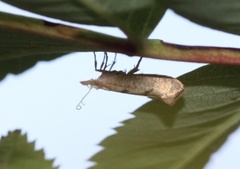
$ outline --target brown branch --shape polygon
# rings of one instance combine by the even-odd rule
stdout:
[[[240,49],[234,48],[211,47],[195,46],[187,46],[174,44],[166,43],[162,41],[158,40],[149,40],[136,54],[140,56],[152,58],[171,60],[181,61],[194,62],[202,63],[219,64],[240,65]]]

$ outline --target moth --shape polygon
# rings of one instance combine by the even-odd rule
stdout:
[[[127,73],[122,71],[110,71],[115,63],[116,55],[114,60],[109,70],[107,72],[106,68],[108,67],[107,63],[108,59],[107,53],[105,51],[103,61],[99,69],[97,69],[97,64],[96,55],[94,52],[95,66],[95,70],[102,73],[96,80],[92,79],[79,82],[83,85],[89,86],[91,90],[93,88],[106,90],[124,93],[138,95],[146,96],[157,99],[161,100],[167,104],[172,105],[183,95],[184,91],[184,86],[178,79],[171,77],[162,75],[150,74],[134,74],[139,70],[138,68],[142,59],[142,56],[139,60],[136,66],[131,70]]]

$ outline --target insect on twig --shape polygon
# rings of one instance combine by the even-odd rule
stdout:
[[[108,57],[106,52],[104,52],[104,56],[103,61],[99,69],[97,69],[97,65],[96,56],[94,52],[95,64],[95,70],[103,73],[95,80],[93,79],[79,82],[84,85],[90,86],[90,90],[92,88],[101,89],[118,92],[139,95],[146,96],[164,101],[167,105],[172,105],[182,96],[184,91],[184,87],[182,83],[177,79],[172,77],[154,74],[135,74],[138,70],[142,58],[140,58],[136,66],[127,73],[122,71],[110,71],[115,63],[115,59],[113,62],[109,70],[107,72],[106,68],[110,65],[107,65]]]
[[[108,66],[110,66],[109,70],[107,71],[111,71],[112,67],[115,65],[116,61],[116,59],[117,53],[115,53],[114,59],[111,65],[107,65],[108,59],[108,57],[107,52],[104,52],[104,56],[101,64],[100,69],[97,69],[97,64],[96,53],[94,52],[93,51],[94,55],[94,63],[95,71],[99,71],[100,72],[105,71]],[[76,107],[77,110],[80,110],[82,108],[81,104],[85,105],[84,104],[83,101],[90,92],[92,88],[91,86],[90,89],[88,91],[80,101]]]

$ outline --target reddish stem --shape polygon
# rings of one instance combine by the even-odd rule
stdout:
[[[168,43],[158,40],[149,40],[149,42],[144,46],[142,50],[141,50],[136,53],[140,56],[143,56],[153,58],[172,60],[180,61],[195,62],[203,63],[220,64],[240,65],[240,49],[234,48],[211,47],[195,46],[187,46]]]

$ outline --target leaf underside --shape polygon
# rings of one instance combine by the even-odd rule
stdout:
[[[240,22],[238,18],[240,17],[240,4],[238,0],[221,1],[217,0],[208,1],[204,0],[195,1],[193,0],[180,0],[158,1],[151,0],[147,1],[143,0],[124,0],[120,1],[114,0],[76,0],[72,1],[64,0],[37,0],[33,1],[29,0],[16,1],[6,0],[2,0],[5,2],[20,8],[39,14],[71,22],[82,24],[109,26],[119,27],[121,29],[130,37],[135,37],[139,36],[146,37],[152,32],[157,24],[160,20],[167,9],[172,9],[178,14],[196,23],[219,30],[240,35]]]
[[[0,168],[3,169],[56,169],[59,167],[52,167],[53,165],[53,160],[48,160],[44,159],[44,154],[43,150],[34,151],[34,142],[30,143],[27,142],[27,139],[26,135],[21,135],[21,132],[18,130],[14,130],[16,131],[11,132],[10,131],[6,137],[2,137],[0,141]]]
[[[18,74],[24,72],[24,71],[29,69],[29,68],[34,66],[38,61],[49,61],[59,57],[60,56],[64,55],[66,53],[61,53],[63,54],[56,54],[40,55],[42,54],[36,55],[31,55],[27,57],[28,56],[21,58],[16,58],[3,61],[0,62],[0,80],[1,80],[9,73],[14,74]]]
[[[240,2],[237,0],[210,0],[212,1],[200,0],[197,1],[193,0],[170,0],[167,5],[170,9],[174,10],[177,14],[181,15],[186,18],[198,24],[219,30],[235,34],[240,35]]]
[[[134,112],[135,118],[125,121],[122,127],[116,128],[117,134],[109,137],[99,144],[106,149],[91,158],[91,161],[98,163],[91,168],[98,169],[102,169],[114,167],[114,168],[137,169],[137,168],[146,169],[150,168],[155,169],[193,169],[191,168],[202,169],[208,160],[210,155],[223,144],[229,134],[239,126],[240,118],[240,68],[229,66],[213,66],[209,65],[198,69],[179,78],[185,86],[185,96],[177,102],[172,108],[156,100],[149,102]]]
[[[16,1],[4,0],[4,2],[8,3],[17,7],[42,15],[67,21],[81,24],[85,24],[107,26],[113,26],[118,27],[131,39],[144,39],[148,37],[158,23],[162,17],[166,10],[163,0],[158,1],[152,0],[144,1],[146,0],[124,0],[120,1],[116,0],[76,0],[72,1],[66,0],[28,0]]]
[[[84,24],[119,27],[128,37],[128,42],[126,43],[119,39],[97,34],[93,32],[88,32],[85,30],[75,30],[72,28],[64,28],[58,24],[36,19],[29,19],[25,17],[8,16],[4,13],[0,13],[0,60],[2,66],[6,63],[11,63],[8,68],[1,72],[0,78],[3,78],[8,72],[20,73],[33,66],[35,62],[43,60],[50,60],[53,58],[59,57],[64,54],[77,51],[109,51],[123,53],[130,55],[134,55],[135,48],[141,49],[141,45],[144,41],[154,29],[168,8],[173,10],[177,13],[199,24],[220,30],[232,33],[239,34],[240,30],[239,12],[240,4],[238,0],[222,1],[215,0],[210,2],[204,0],[196,1],[191,0],[181,1],[169,0],[171,1],[139,0],[125,0],[121,1],[113,0],[76,0],[72,1],[64,0],[37,0],[33,1],[29,0],[15,1],[3,0],[5,2],[26,10],[46,16],[80,24]],[[24,23],[26,28],[22,29],[17,25]],[[4,27],[4,20],[10,21],[6,24],[13,23]],[[178,60],[177,58],[172,58],[168,56],[162,59],[167,59]],[[187,60],[195,61],[190,58],[180,59],[179,60]],[[29,62],[31,63],[20,64],[18,62]],[[207,59],[202,61],[200,57],[200,62],[207,62]],[[26,65],[19,69],[18,65]],[[18,63],[16,70],[14,63]],[[148,52],[142,56],[148,56]],[[156,58],[158,56],[149,56]],[[22,58],[22,61],[18,61]]]
[[[100,41],[104,39],[105,45],[111,47],[112,39],[116,42],[120,41],[121,44],[123,40],[119,38],[115,38],[96,33],[82,29],[79,29],[72,27],[55,24],[41,20],[24,17],[3,13],[0,12],[0,76],[0,80],[5,77],[8,73],[12,73],[17,74],[22,72],[30,68],[34,65],[39,61],[48,61],[59,57],[63,55],[71,52],[82,51],[92,51],[97,49],[101,43],[95,41]]]
[[[227,66],[206,66],[183,76],[179,78],[185,84],[185,96],[176,103],[173,107],[169,107],[156,100],[151,101],[134,112],[135,118],[124,122],[124,126],[116,129],[118,134],[108,138],[101,143],[106,149],[90,159],[99,163],[94,168],[131,168],[140,168],[144,169],[153,168],[183,169],[202,168],[206,163],[212,153],[223,144],[229,134],[239,125],[240,117],[239,103],[240,99],[240,68]],[[238,0],[222,1],[217,0],[209,1],[202,0],[198,1],[190,0],[179,1],[173,0],[165,1],[147,0],[125,0],[121,1],[113,0],[76,0],[72,1],[64,0],[26,0],[18,1],[2,0],[5,2],[29,11],[51,17],[81,24],[85,24],[118,27],[123,31],[134,46],[139,46],[149,36],[168,8],[196,23],[216,29],[240,35],[240,4]],[[93,33],[85,33],[82,41],[78,42],[70,40],[59,36],[51,36],[47,34],[40,34],[35,32],[42,28],[48,34],[51,28],[57,32],[58,24],[37,20],[29,20],[24,17],[15,18],[11,28],[0,25],[0,80],[8,73],[19,73],[33,66],[37,61],[53,59],[70,52],[79,51],[93,51],[100,48],[92,41],[85,43],[86,39],[98,41],[103,38]],[[32,168],[37,165],[41,168],[52,168],[52,161],[44,161],[43,151],[34,151],[34,143],[26,143],[26,136],[21,136],[19,130],[11,133],[0,141],[0,168],[5,169]],[[19,24],[18,19],[22,22],[29,24],[29,29],[23,30],[13,27]],[[0,13],[0,22],[7,18],[5,14]],[[116,45],[110,39],[108,44]],[[14,151],[19,154],[10,153]],[[19,148],[24,147],[24,151]]]

